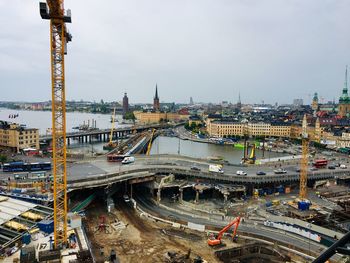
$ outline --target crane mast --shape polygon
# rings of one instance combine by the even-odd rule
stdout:
[[[54,184],[53,188],[54,208],[54,244],[55,248],[64,248],[67,242],[67,189],[66,191],[67,181],[66,152],[66,111],[64,57],[66,53],[66,43],[71,40],[71,36],[68,32],[65,25],[66,22],[71,22],[70,12],[69,9],[66,16],[63,5],[63,0],[47,0],[47,4],[40,2],[40,14],[42,18],[50,20],[50,55],[51,59],[52,107],[52,133],[53,163],[53,170]]]
[[[302,201],[307,199],[307,176],[308,160],[308,156],[309,138],[307,130],[307,119],[305,114],[303,119],[302,126],[302,155],[300,171],[300,184],[299,197]]]

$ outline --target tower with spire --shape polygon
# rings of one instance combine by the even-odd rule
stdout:
[[[127,94],[125,91],[122,104],[123,108],[123,118],[125,118],[126,114],[129,110],[129,103],[127,95]]]
[[[316,92],[315,91],[314,96],[312,101],[312,105],[311,106],[313,111],[315,112],[317,111],[319,106],[318,101],[318,93]]]
[[[338,115],[342,117],[346,117],[349,116],[350,112],[350,98],[348,95],[348,80],[347,71],[347,67],[346,65],[345,77],[344,86],[343,88],[341,97],[339,99],[338,111]]]
[[[240,110],[242,106],[241,102],[240,91],[239,93],[237,105],[237,108]]]
[[[156,111],[160,111],[160,104],[158,94],[157,84],[156,83],[156,88],[155,95],[153,101],[153,109]]]

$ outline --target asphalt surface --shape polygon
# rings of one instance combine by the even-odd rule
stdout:
[[[194,167],[198,168],[200,172],[208,172],[210,162],[208,160],[192,158],[178,155],[153,155],[149,156],[141,155],[135,157],[135,162],[133,163],[124,165],[119,162],[107,162],[106,157],[104,156],[88,161],[84,161],[72,163],[68,163],[67,166],[68,181],[72,181],[92,177],[123,172],[132,172],[133,170],[149,168],[162,165],[169,167],[178,167],[184,169],[190,169]],[[281,168],[285,169],[287,173],[286,174],[298,174],[297,170],[300,165],[291,165],[271,166],[267,165],[253,166],[245,166],[225,164],[223,167],[224,172],[223,176],[236,176],[236,172],[239,170],[246,172],[248,177],[256,177],[257,171],[262,171],[267,174],[258,176],[284,176],[285,174],[275,174],[274,170]],[[315,171],[311,171],[309,166],[310,173],[320,173],[325,172],[330,173],[334,171],[340,171],[346,174],[350,174],[350,169],[341,169],[337,167],[335,170],[323,169],[319,169]],[[1,171],[0,176],[4,178],[11,177],[13,173],[6,173]],[[51,174],[51,170],[46,173]],[[47,161],[46,159],[40,161]]]

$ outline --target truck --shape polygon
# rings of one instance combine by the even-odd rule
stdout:
[[[209,172],[220,173],[224,173],[224,170],[222,169],[222,165],[209,165]]]
[[[122,164],[126,164],[133,163],[135,160],[136,159],[132,156],[128,156],[126,157],[122,160]]]

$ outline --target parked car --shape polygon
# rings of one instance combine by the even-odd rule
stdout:
[[[200,168],[196,167],[197,166],[193,166],[189,169],[196,171],[200,171]]]
[[[266,173],[262,171],[259,171],[255,174],[258,175],[266,175]]]
[[[312,171],[314,171],[319,170],[315,167],[311,167],[310,170]]]
[[[240,175],[247,175],[247,173],[241,170],[239,170],[235,172],[237,173],[235,174]]]
[[[337,168],[333,165],[329,165],[328,168],[329,169],[333,170]]]

